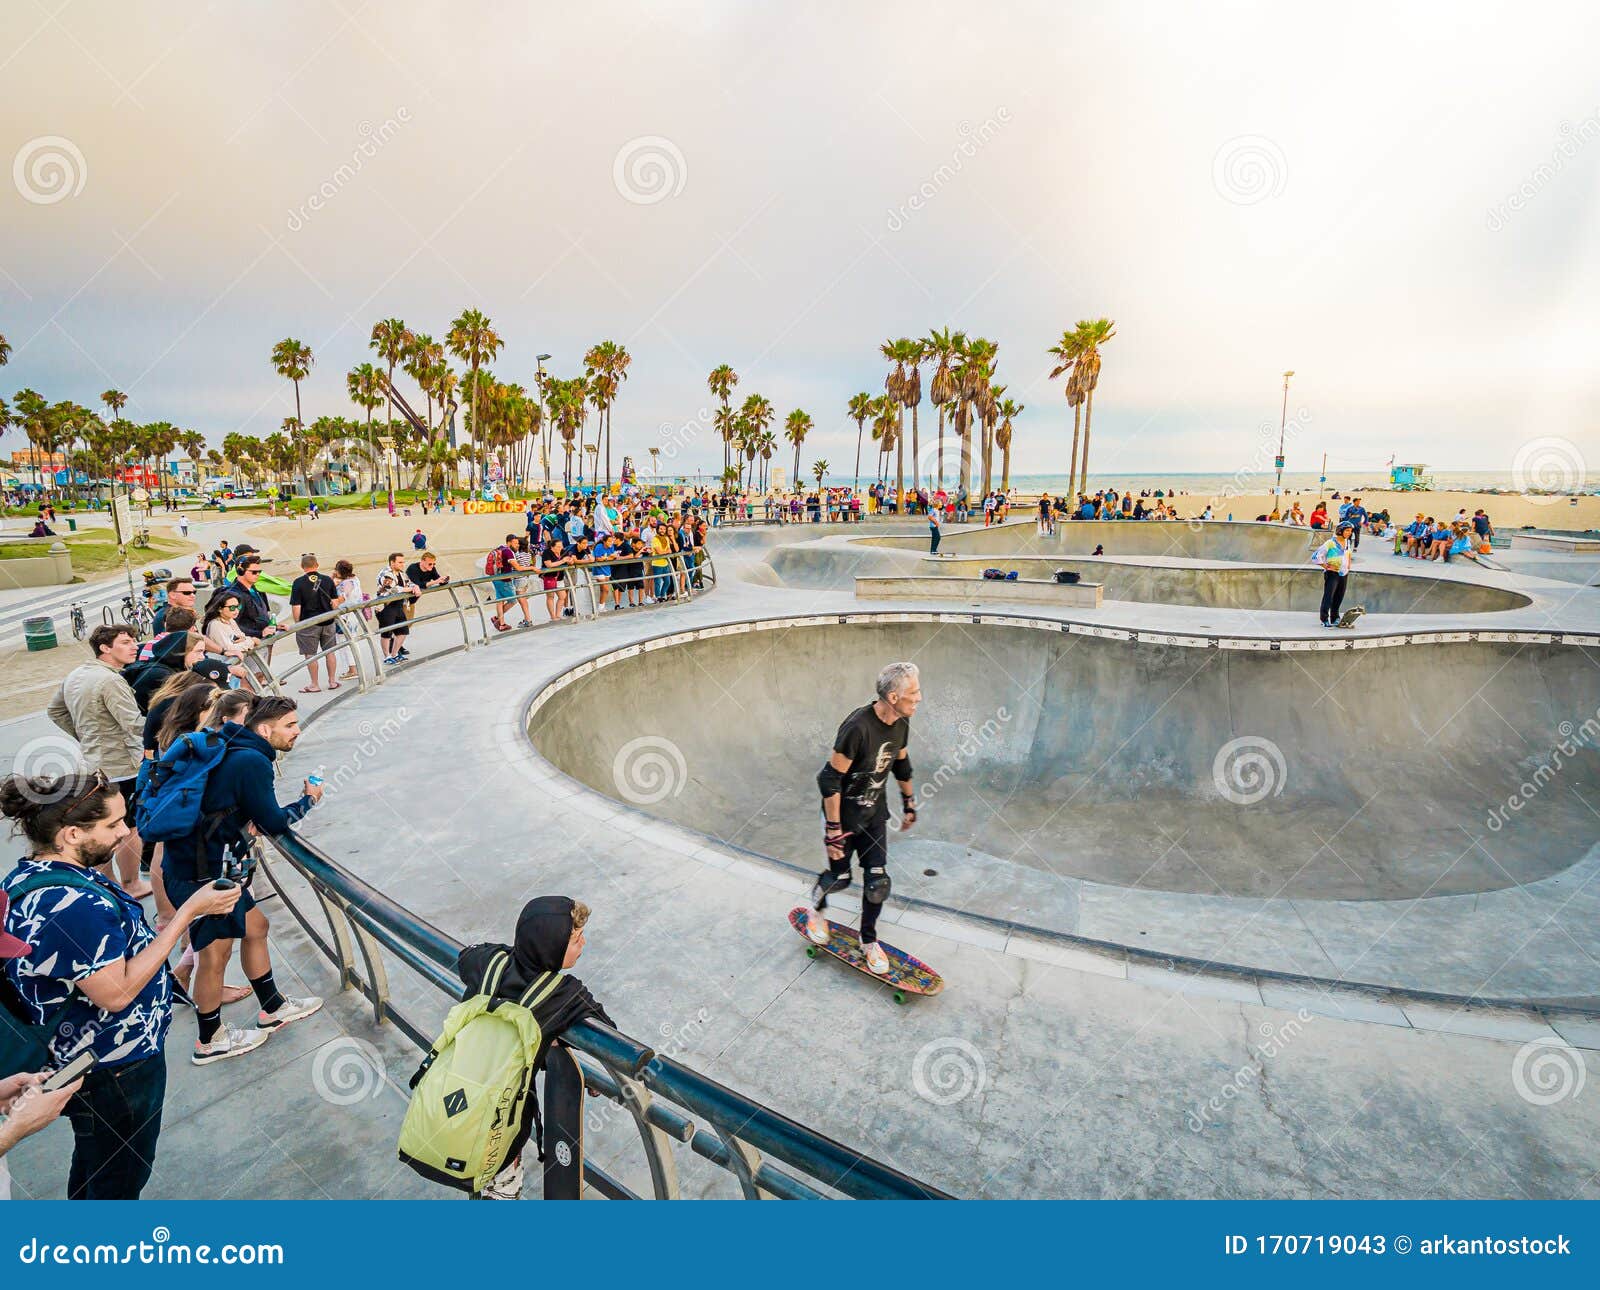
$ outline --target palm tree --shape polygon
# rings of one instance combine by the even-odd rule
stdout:
[[[300,394],[300,383],[308,374],[315,361],[310,347],[292,338],[284,338],[273,347],[271,361],[277,374],[293,383],[295,398],[295,419],[297,423],[303,424]],[[306,491],[310,491],[309,479],[303,479]]]
[[[822,482],[829,468],[829,463],[824,458],[814,462],[811,472],[815,479],[819,490],[822,486]]]
[[[372,412],[385,400],[382,392],[381,373],[369,362],[364,362],[351,369],[347,375],[347,391],[352,402],[366,411],[366,443],[369,468],[376,459],[372,435]],[[376,468],[372,472],[369,506],[375,506],[376,482]]]
[[[1068,500],[1075,510],[1078,493],[1078,461],[1083,395],[1081,369],[1076,365],[1081,353],[1078,332],[1067,331],[1062,334],[1061,341],[1048,351],[1060,361],[1049,374],[1049,379],[1056,379],[1064,373],[1069,373],[1065,388],[1065,397],[1074,414],[1074,432],[1069,470]]]
[[[784,436],[794,447],[794,466],[792,478],[794,486],[798,492],[800,476],[800,449],[808,433],[813,427],[812,418],[802,410],[796,409],[790,413],[786,419],[786,427]]]
[[[763,395],[752,393],[745,400],[741,414],[745,427],[743,434],[746,455],[753,468],[760,447],[760,441],[775,415],[772,405]]]
[[[1082,484],[1087,488],[1093,398],[1101,368],[1100,347],[1115,336],[1115,323],[1110,319],[1081,320],[1075,332],[1078,354],[1076,365],[1081,372],[1080,381],[1084,404],[1083,454]]]
[[[611,411],[622,382],[625,378],[632,359],[625,347],[612,341],[604,341],[592,347],[583,358],[590,376],[591,398],[603,417],[600,432],[604,439],[607,468],[606,482],[608,489],[612,481],[611,456]]]
[[[873,403],[872,396],[864,391],[850,397],[848,408],[848,416],[855,420],[858,427],[858,435],[854,482],[854,490],[859,492],[859,465],[863,431],[866,420],[873,415]]]
[[[879,461],[877,477],[880,481],[884,478],[888,453],[894,450],[899,435],[900,419],[900,405],[891,395],[885,394],[872,400],[873,429],[872,436],[879,446]]]
[[[422,392],[426,400],[426,423],[430,440],[433,435],[433,402],[438,390],[439,369],[444,366],[444,347],[427,334],[415,333],[404,360],[404,369]]]
[[[987,402],[998,344],[983,338],[964,339],[957,356],[958,362],[954,375],[956,382],[956,398],[955,429],[961,440],[961,489],[969,489],[972,481],[971,434],[974,405],[978,405],[980,421],[982,416],[982,405]]]
[[[937,363],[929,388],[930,401],[938,408],[939,423],[938,438],[938,488],[944,488],[944,438],[947,406],[956,398],[956,382],[951,369],[951,361],[960,351],[965,342],[965,334],[947,329],[933,329],[923,343],[925,356]]]
[[[12,346],[4,335],[0,335],[0,366],[8,365]]]
[[[192,430],[179,432],[179,445],[194,464],[196,468],[196,483],[200,483],[200,476],[199,465],[206,451],[206,442],[203,434]]]
[[[479,438],[477,373],[484,363],[492,361],[503,347],[503,341],[493,328],[488,317],[478,310],[466,309],[452,324],[445,343],[459,360],[468,365],[471,383],[471,434],[475,448]]]
[[[895,386],[889,391],[903,407],[909,407],[912,414],[912,490],[919,486],[918,458],[919,454],[918,407],[921,401],[922,387],[919,365],[927,355],[922,342],[902,337],[885,347],[885,355],[895,362],[896,368],[891,378]],[[897,486],[903,486],[903,476]]]
[[[714,426],[722,440],[724,453],[724,474],[731,467],[734,457],[734,446],[739,436],[739,414],[727,404],[718,408],[714,414]]]
[[[730,398],[732,390],[738,383],[739,377],[729,365],[722,364],[712,370],[707,379],[708,388],[713,395],[720,399],[722,406],[722,414],[717,423],[720,430],[725,422],[731,423],[732,417]],[[724,449],[724,470],[730,463],[729,451],[732,443],[732,436],[724,429],[723,433]]]
[[[766,492],[769,485],[769,479],[768,464],[772,458],[777,440],[775,435],[770,431],[764,431],[759,436],[758,442],[762,465],[761,475],[762,479],[762,492]]]
[[[403,321],[397,318],[389,318],[374,324],[370,336],[369,345],[387,365],[386,397],[388,402],[386,423],[394,421],[394,407],[392,395],[392,379],[396,364],[404,361],[413,349],[416,338]]]
[[[1003,492],[1009,489],[1009,468],[1013,429],[1013,419],[1025,409],[1009,398],[999,403],[997,411],[1001,419],[995,434],[995,439],[1002,452],[1002,476],[1000,488]]]

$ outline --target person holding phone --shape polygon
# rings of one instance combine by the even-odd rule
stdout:
[[[3,965],[11,995],[56,1067],[66,1067],[86,1051],[98,1059],[65,1106],[75,1137],[68,1184],[68,1199],[137,1199],[152,1174],[166,1086],[165,1039],[171,1020],[172,982],[166,963],[196,919],[229,911],[240,898],[240,890],[205,887],[186,898],[159,934],[150,927],[137,900],[96,872],[129,833],[125,799],[102,771],[39,776],[11,775],[0,782],[0,810],[28,840],[29,853],[0,884],[7,903],[0,932],[29,946],[27,957],[9,957]]]

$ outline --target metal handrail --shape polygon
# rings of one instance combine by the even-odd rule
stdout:
[[[355,684],[361,693],[384,684],[383,640],[389,633],[410,632],[418,625],[449,619],[459,622],[461,642],[448,648],[473,649],[498,638],[489,621],[494,607],[559,593],[567,595],[574,619],[595,620],[603,603],[601,586],[615,590],[636,587],[649,594],[656,580],[651,560],[664,557],[669,563],[670,603],[684,603],[717,586],[716,567],[706,547],[658,554],[647,552],[560,565],[560,585],[550,591],[538,586],[504,601],[497,598],[493,583],[543,575],[538,566],[441,582],[418,592],[408,590],[352,604],[290,624],[279,624],[281,631],[242,646],[240,659],[253,678],[275,694],[284,694],[284,684],[318,660],[348,649],[357,673]],[[295,646],[294,633],[334,624],[340,632],[335,644],[308,656],[300,655],[283,671],[275,673],[269,663],[270,650],[279,645]],[[398,602],[421,605],[433,597],[449,600],[448,607],[416,613],[395,625],[377,627],[377,610]],[[644,573],[637,578],[598,580],[593,573],[594,567],[636,562],[644,561]],[[560,625],[562,618],[537,625],[541,629]]]
[[[846,1146],[666,1056],[593,1018],[567,1029],[562,1041],[578,1052],[586,1089],[625,1108],[637,1120],[656,1199],[678,1199],[677,1171],[670,1149],[677,1142],[736,1176],[745,1198],[823,1199],[827,1189],[857,1199],[949,1199],[947,1194]],[[376,1022],[392,1021],[424,1052],[430,1046],[429,1032],[396,1011],[380,956],[384,948],[455,1002],[466,994],[455,968],[464,944],[369,885],[292,831],[269,838],[274,848],[311,887],[327,919],[333,943],[327,941],[291,898],[263,853],[262,868],[291,913],[340,971],[342,987],[356,987],[372,1004]],[[585,1161],[585,1175],[596,1188],[609,1196],[633,1198],[609,1171]],[[353,947],[359,949],[368,972],[364,979],[357,971]],[[788,1168],[763,1160],[764,1153]]]

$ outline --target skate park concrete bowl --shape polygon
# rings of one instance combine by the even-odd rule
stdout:
[[[729,845],[813,869],[821,856],[816,777],[843,716],[871,698],[875,673],[896,658],[918,663],[925,698],[912,726],[911,752],[922,806],[916,831],[891,837],[891,865],[927,892],[922,876],[974,865],[1004,888],[1008,871],[1145,891],[1308,901],[1391,901],[1497,891],[1559,875],[1590,853],[1600,792],[1600,673],[1580,647],[1503,640],[1406,643],[1365,649],[1209,648],[1113,638],[1050,621],[973,622],[971,615],[920,613],[822,625],[744,624],[656,642],[567,675],[529,720],[533,746],[557,768],[599,792]],[[963,907],[984,913],[983,891],[967,891]]]
[[[1057,568],[1077,572],[1083,581],[1101,583],[1105,599],[1213,607],[1317,613],[1324,583],[1320,570],[1307,567],[1218,567],[1214,565],[1143,563],[1095,558],[1015,556],[1003,562],[1004,569],[1017,569],[1022,578],[1049,578]],[[1372,614],[1446,614],[1506,612],[1525,608],[1533,603],[1529,596],[1496,586],[1461,580],[1394,573],[1375,573],[1357,569],[1348,586],[1344,607],[1359,605]],[[919,574],[967,578],[980,577],[984,569],[995,565],[992,559],[960,557],[952,559],[925,559]]]
[[[1261,522],[1199,521],[1059,521],[1053,535],[1041,535],[1032,518],[989,527],[954,526],[943,529],[940,551],[958,554],[1089,555],[1100,545],[1108,556],[1139,556],[1240,561],[1256,563],[1303,563],[1306,559],[1314,536],[1305,528]],[[923,536],[867,536],[856,539],[860,544],[899,549],[928,549],[925,530]]]

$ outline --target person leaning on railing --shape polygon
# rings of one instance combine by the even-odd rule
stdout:
[[[489,961],[499,952],[509,953],[510,961],[494,997],[517,1002],[541,974],[564,972],[576,964],[585,947],[585,927],[591,912],[588,906],[566,897],[548,896],[531,899],[520,912],[513,945],[482,943],[466,947],[458,957],[457,972],[470,991],[482,981]],[[586,1017],[595,1017],[615,1028],[614,1022],[579,979],[563,975],[555,992],[532,1006],[540,1026],[541,1044],[528,1073],[530,1082],[542,1066],[551,1042]],[[539,1124],[537,1096],[531,1092],[523,1101],[525,1112],[503,1169],[483,1195],[483,1199],[498,1200],[519,1199],[524,1181],[521,1154],[533,1128]],[[544,1157],[542,1143],[536,1143],[541,1161]]]

